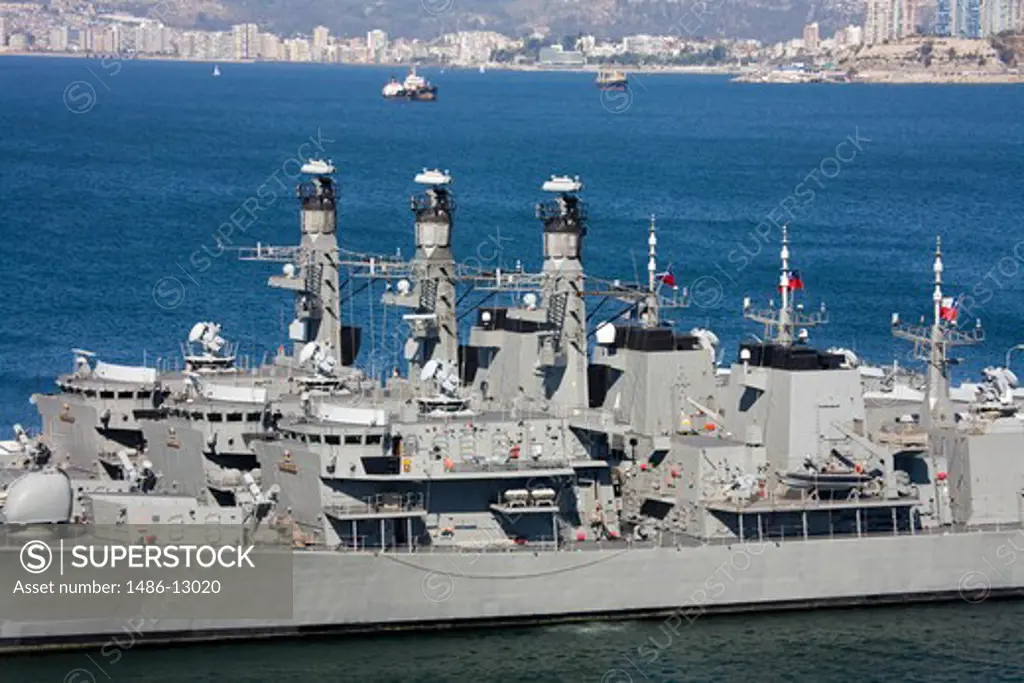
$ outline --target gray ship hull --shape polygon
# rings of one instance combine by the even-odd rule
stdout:
[[[295,555],[293,584],[294,616],[291,620],[163,620],[132,624],[123,619],[34,623],[0,620],[0,648],[10,650],[76,646],[123,648],[128,639],[150,643],[411,629],[671,615],[680,629],[703,614],[958,599],[976,603],[989,597],[1019,596],[1024,585],[1024,562],[1016,562],[1016,548],[1024,548],[1024,530],[1009,530],[809,540],[759,541],[722,545],[547,552],[379,553],[302,552]]]

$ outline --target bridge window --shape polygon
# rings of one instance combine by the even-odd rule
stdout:
[[[101,391],[100,394],[100,398],[113,399],[115,396],[115,392],[111,391]]]
[[[311,434],[309,437],[309,441],[312,443],[320,443],[321,441],[321,436],[318,434]]]
[[[211,422],[223,422],[223,415],[219,413],[208,413],[207,419]]]
[[[258,412],[248,413],[247,412],[246,419],[247,422],[260,422],[262,419],[262,414]]]
[[[382,443],[383,439],[383,435],[379,434],[367,434],[365,440],[365,445],[378,445]]]
[[[143,390],[145,391],[139,391],[137,395],[139,399],[146,399],[151,397],[151,391],[147,390]]]
[[[227,422],[241,422],[243,418],[242,413],[228,413],[227,416]]]
[[[325,442],[329,445],[340,445],[341,440],[339,435],[324,435]]]
[[[130,391],[121,391],[123,392],[118,392],[117,397],[121,399],[132,399],[134,396],[134,392]]]
[[[195,421],[203,421],[204,417],[203,418],[203,413],[199,412],[195,412],[191,414],[191,419]]]
[[[88,397],[95,397],[96,395],[96,391],[91,389],[87,389],[86,391],[85,389],[85,395]]]

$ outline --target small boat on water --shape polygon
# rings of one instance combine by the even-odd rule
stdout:
[[[403,82],[399,83],[394,77],[385,85],[382,91],[382,96],[386,99],[405,99],[415,101],[431,101],[436,100],[438,88],[421,76],[417,75],[415,67],[411,67],[410,72]]]
[[[221,76],[221,72],[218,65],[215,65],[213,71],[212,75],[213,77],[217,77]]]
[[[625,90],[628,85],[628,79],[626,73],[616,70],[605,70],[603,69],[599,71],[596,81],[596,85],[602,90]]]

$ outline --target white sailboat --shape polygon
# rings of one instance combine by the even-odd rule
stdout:
[[[218,65],[215,64],[212,75],[215,77],[219,77],[221,74],[221,72]]]

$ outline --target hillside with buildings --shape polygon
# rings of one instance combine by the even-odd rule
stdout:
[[[139,0],[106,0],[94,4],[74,0],[37,0],[39,4],[60,11],[91,4],[98,14],[118,13],[152,17],[159,14],[166,25],[183,29],[225,30],[234,24],[257,23],[263,31],[285,36],[309,31],[311,26],[324,25],[335,35],[358,36],[375,29],[409,38],[430,39],[445,33],[464,31],[498,32],[510,36],[591,34],[604,39],[639,34],[675,35],[688,38],[744,38],[772,42],[796,34],[808,20],[816,21],[829,32],[863,17],[863,0],[831,0],[826,3],[809,0],[609,0],[378,0],[368,3],[361,0]]]
[[[97,57],[141,57],[215,61],[244,60],[372,64],[501,65],[518,68],[579,68],[612,65],[638,70],[705,67],[756,72],[756,79],[792,81],[825,70],[874,74],[881,81],[888,72],[928,80],[954,80],[957,73],[993,76],[1007,73],[1019,60],[1021,41],[1005,34],[1009,27],[1024,31],[1022,0],[960,0],[952,10],[941,0],[933,7],[910,0],[867,0],[864,22],[852,21],[833,29],[819,20],[803,23],[777,43],[747,39],[734,35],[701,37],[706,13],[733,14],[733,6],[714,0],[698,7],[687,30],[666,22],[658,32],[628,34],[610,39],[595,33],[562,33],[540,28],[526,37],[466,26],[424,38],[397,36],[381,27],[341,35],[328,24],[309,25],[290,32],[270,30],[265,23],[244,22],[225,26],[221,0],[189,0],[188,4],[150,6],[144,15],[117,12],[80,0],[51,0],[44,2],[0,2],[0,53],[39,52]],[[420,0],[419,10],[450,7],[453,0]],[[919,37],[925,15],[942,36]]]
[[[840,60],[839,67],[853,74],[856,79],[875,82],[911,83],[945,82],[1003,82],[1013,80],[1013,58],[1007,63],[990,41],[955,38],[937,38],[915,37],[898,41],[865,46]]]

